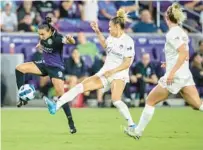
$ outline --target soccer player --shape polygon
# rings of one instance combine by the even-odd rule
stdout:
[[[120,100],[125,86],[126,82],[129,82],[129,68],[133,61],[135,52],[134,51],[134,43],[133,39],[124,32],[125,24],[127,17],[124,10],[120,9],[117,13],[117,16],[111,19],[109,23],[109,30],[110,34],[107,40],[100,31],[97,23],[92,21],[91,26],[97,35],[101,45],[105,49],[107,54],[105,62],[103,66],[99,72],[83,81],[83,82],[77,85],[69,91],[62,96],[56,103],[46,98],[47,105],[48,103],[48,108],[51,114],[55,114],[58,109],[66,103],[73,100],[78,94],[103,88],[107,90],[111,88],[111,96],[114,106],[119,110],[123,117],[127,120],[129,129],[130,128],[135,126],[128,108],[124,102]]]
[[[51,19],[52,18],[46,17],[46,19],[42,24],[38,26],[38,31],[40,39],[40,41],[38,45],[37,44],[37,48],[42,48],[43,50],[43,60],[24,63],[17,66],[16,69],[16,78],[18,90],[24,83],[24,75],[27,73],[33,74],[41,76],[48,76],[50,77],[57,94],[58,98],[64,93],[64,66],[62,54],[63,46],[65,44],[75,44],[75,41],[73,37],[69,36],[64,36],[59,33],[50,25]],[[71,133],[75,133],[76,131],[72,117],[71,111],[68,103],[67,103],[63,105],[63,109],[65,113],[69,123],[70,131]],[[27,104],[27,101],[23,101],[21,98],[17,106],[20,107]]]
[[[182,96],[194,109],[198,110],[203,111],[203,104],[200,98],[197,90],[194,83],[192,75],[189,69],[189,45],[188,47],[189,40],[188,36],[181,27],[180,25],[186,18],[180,7],[177,3],[173,3],[167,10],[165,16],[165,20],[169,28],[169,30],[166,35],[165,52],[166,62],[165,66],[166,68],[166,72],[164,76],[160,78],[157,86],[152,90],[148,96],[146,104],[141,116],[139,123],[135,129],[131,130],[126,130],[127,134],[134,137],[134,138],[139,139],[148,123],[149,123],[154,113],[156,104],[167,99],[169,93],[176,94],[179,92]]]

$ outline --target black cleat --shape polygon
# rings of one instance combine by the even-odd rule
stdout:
[[[20,100],[19,101],[17,104],[17,107],[21,107],[21,106],[29,104],[28,103],[28,101]]]
[[[77,131],[75,127],[73,128],[71,128],[70,131],[71,134],[75,134]]]

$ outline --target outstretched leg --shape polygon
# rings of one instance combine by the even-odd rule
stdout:
[[[24,63],[17,66],[15,71],[16,75],[16,81],[18,89],[23,85],[25,81],[24,82],[24,77],[26,73],[29,73],[38,75],[42,75],[42,73],[38,68],[33,62],[26,62],[28,63]],[[27,103],[27,101],[24,101],[20,99],[19,103],[16,105],[19,107],[23,106],[21,105],[26,105]]]
[[[101,79],[97,76],[93,76],[91,77],[90,77],[84,80],[82,83],[78,84],[73,88],[64,94],[63,95],[57,102],[56,106],[56,110],[60,109],[62,105],[63,106],[66,103],[71,101],[78,95],[85,92],[91,91],[102,88],[103,86]]]

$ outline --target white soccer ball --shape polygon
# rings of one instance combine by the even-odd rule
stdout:
[[[33,85],[29,84],[24,84],[26,85],[21,86],[18,92],[20,98],[26,101],[28,101],[34,99],[35,95],[35,89]]]

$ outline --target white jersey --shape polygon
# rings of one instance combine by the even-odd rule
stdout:
[[[132,57],[132,59],[131,64],[132,64],[134,57],[135,53],[134,48],[134,42],[132,38],[126,34],[124,33],[121,37],[117,38],[110,36],[106,39],[106,46],[107,44],[106,51],[107,55],[103,66],[99,72],[96,75],[101,77],[107,71],[116,68],[121,65],[126,57]],[[126,81],[124,82],[129,82],[129,68],[128,68],[124,70],[116,73],[107,79],[110,84],[113,79],[120,79]]]
[[[166,65],[166,74],[168,75],[176,63],[179,56],[179,53],[177,49],[183,44],[187,45],[186,46],[186,50],[189,51],[189,45],[188,47],[189,40],[188,36],[181,27],[177,26],[176,27],[172,27],[166,35],[166,41],[164,51],[165,49]],[[185,60],[184,64],[178,69],[175,75],[181,78],[186,78],[191,75],[189,68],[189,61],[187,60]]]
[[[187,45],[186,46],[186,50],[189,51],[189,45],[188,47],[189,40],[188,36],[181,27],[177,26],[176,27],[172,27],[166,35],[166,41],[164,51],[165,49],[166,65],[166,72],[164,76],[165,77],[160,78],[159,83],[162,87],[167,88],[171,93],[176,94],[184,87],[187,86],[194,85],[194,83],[192,75],[189,69],[189,61],[187,60],[186,59],[183,65],[179,68],[175,74],[174,79],[174,81],[172,85],[168,85],[166,84],[167,78],[174,66],[177,62],[179,55],[178,48],[183,44]]]

